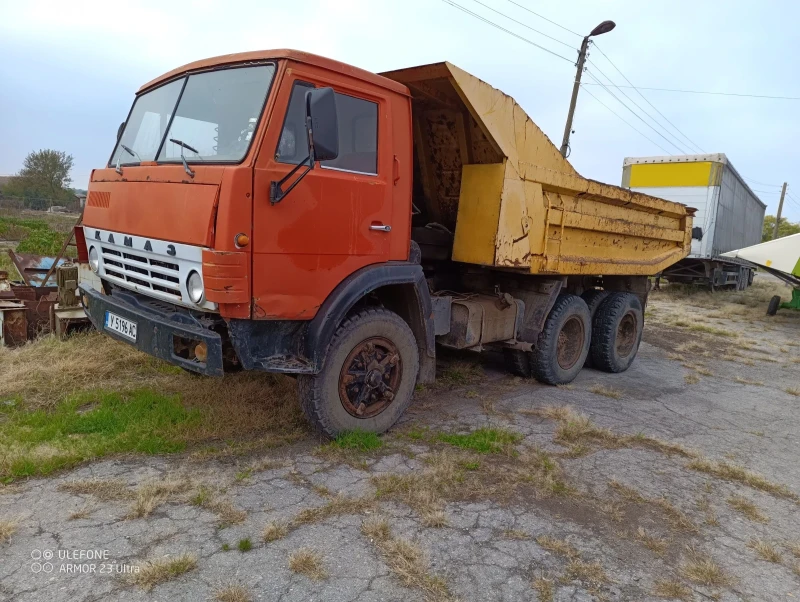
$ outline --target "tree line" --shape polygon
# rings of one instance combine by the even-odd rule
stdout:
[[[73,165],[73,157],[65,152],[48,149],[30,152],[24,160],[22,169],[0,188],[0,199],[17,199],[24,208],[43,210],[55,205],[61,205],[70,208],[77,208],[79,204],[76,198],[75,193],[70,187],[72,180],[70,175]]]

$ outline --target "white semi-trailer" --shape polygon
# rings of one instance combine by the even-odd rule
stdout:
[[[738,259],[721,256],[727,252],[761,243],[764,214],[766,206],[749,187],[723,153],[715,154],[624,158],[622,186],[638,192],[682,203],[697,209],[694,220],[691,251],[687,257],[664,270],[660,275],[671,282],[703,284],[714,290],[720,288],[744,289],[753,281],[752,265]]]

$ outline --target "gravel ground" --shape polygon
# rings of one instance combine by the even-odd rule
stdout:
[[[248,457],[127,457],[95,462],[48,478],[12,483],[0,491],[0,599],[20,601],[163,600],[333,600],[340,601],[429,600],[783,600],[800,598],[800,429],[796,418],[800,405],[800,319],[786,311],[769,321],[762,307],[703,301],[660,293],[652,297],[640,356],[627,373],[612,375],[586,369],[570,387],[554,388],[508,376],[496,356],[451,356],[443,358],[443,384],[419,393],[412,410],[375,451],[333,449],[313,439]],[[520,439],[483,454],[441,442],[439,432],[465,433],[480,428],[517,433]],[[697,325],[712,326],[717,332],[696,331]]]

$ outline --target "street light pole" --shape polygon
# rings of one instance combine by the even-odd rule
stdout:
[[[611,31],[615,26],[614,21],[604,21],[594,28],[590,34],[584,37],[580,49],[577,64],[577,69],[568,114],[560,151],[562,156],[566,158],[569,148],[569,142],[577,99],[582,73],[583,72],[589,43],[591,37]]]

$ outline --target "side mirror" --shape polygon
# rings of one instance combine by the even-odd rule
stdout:
[[[312,161],[325,161],[337,158],[339,153],[338,120],[334,92],[331,87],[313,89],[306,92],[306,125]]]
[[[315,161],[325,161],[336,159],[339,154],[338,118],[336,109],[335,94],[331,87],[308,90],[305,99],[306,133],[309,145],[309,155],[280,180],[271,182],[269,196],[271,205],[278,203],[290,193],[293,189],[315,166]],[[284,190],[283,185],[292,178],[303,164],[307,168]]]
[[[117,141],[118,143],[124,130],[125,124],[124,120],[120,125],[118,129],[117,136]]]

